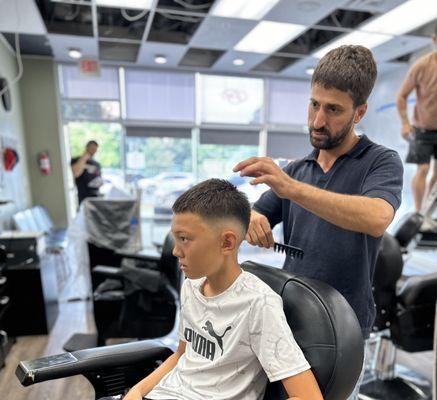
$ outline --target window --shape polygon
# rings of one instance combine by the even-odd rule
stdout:
[[[200,102],[201,122],[206,123],[249,124],[259,124],[263,122],[263,79],[217,76],[201,75],[200,98]]]
[[[194,75],[190,74],[161,72],[156,72],[136,70],[126,70],[125,78],[126,82],[126,98],[127,118],[137,120],[171,121],[194,122]]]

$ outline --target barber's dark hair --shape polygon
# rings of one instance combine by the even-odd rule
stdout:
[[[91,145],[99,146],[97,142],[95,140],[91,140],[87,142],[86,147],[90,146]]]
[[[187,213],[188,212],[197,214],[206,220],[217,220],[231,218],[240,222],[246,233],[249,226],[251,209],[250,204],[245,194],[238,190],[233,184],[226,180],[213,178],[204,181],[196,185],[189,189],[180,196],[173,205],[172,209],[175,214]]]
[[[355,107],[365,104],[373,88],[377,75],[377,67],[373,56],[370,50],[365,47],[358,45],[346,45],[334,49],[329,52],[321,59],[316,67],[312,77],[311,85],[317,84],[327,89],[335,88],[335,89],[349,93],[353,101]]]

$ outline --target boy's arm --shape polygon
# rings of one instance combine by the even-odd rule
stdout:
[[[141,400],[143,396],[147,395],[161,380],[163,377],[175,367],[178,361],[185,351],[186,343],[180,340],[178,348],[175,353],[166,359],[157,369],[135,385],[134,385],[123,399],[126,400]]]
[[[283,379],[282,382],[285,388],[290,400],[323,400],[323,397],[321,393],[317,382],[311,370],[307,370],[296,375]]]

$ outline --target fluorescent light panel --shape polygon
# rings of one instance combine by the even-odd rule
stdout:
[[[429,0],[408,0],[392,10],[364,24],[357,30],[341,37],[317,51],[313,53],[313,57],[321,58],[328,52],[333,49],[342,45],[349,44],[362,45],[369,48],[374,48],[391,39],[396,35],[402,35],[437,18],[437,7],[429,7],[430,3]]]
[[[274,52],[296,37],[306,29],[306,27],[302,25],[290,24],[267,21],[262,21],[251,31],[235,46],[235,50],[240,51],[269,54]]]
[[[237,18],[259,20],[263,18],[280,0],[219,0],[211,11],[211,15],[232,18]]]
[[[99,6],[108,7],[122,8],[131,9],[136,9],[143,10],[150,9],[152,4],[152,0],[96,0],[96,4]]]

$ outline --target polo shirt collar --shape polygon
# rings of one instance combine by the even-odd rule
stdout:
[[[369,138],[365,135],[362,135],[356,145],[348,152],[343,155],[343,156],[347,156],[351,158],[359,158],[359,157],[372,143]],[[309,155],[304,158],[304,161],[317,161],[317,158],[319,153],[319,149],[314,149]]]

